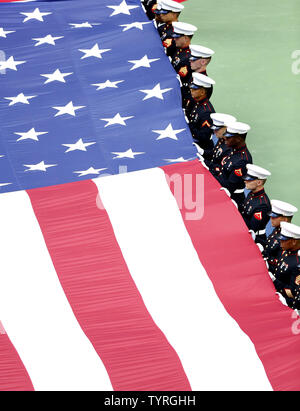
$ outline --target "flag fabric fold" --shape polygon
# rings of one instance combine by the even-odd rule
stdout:
[[[1,322],[0,325],[0,391],[33,391],[34,389],[32,383],[26,370],[19,356],[9,338]]]
[[[190,132],[180,106],[181,95],[173,69],[166,58],[159,37],[153,24],[147,20],[139,1],[133,0],[126,2],[87,0],[83,9],[81,0],[72,0],[1,5],[0,23],[4,30],[0,40],[2,55],[0,62],[1,99],[0,104],[1,121],[0,162],[0,192],[5,192],[59,184],[91,178],[105,174],[113,174],[164,165],[179,158],[186,160],[195,159],[195,153]]]
[[[160,168],[70,184],[5,194],[1,204],[14,216],[19,206],[24,210],[20,218],[7,218],[4,230],[11,232],[1,243],[1,249],[7,249],[3,263],[11,270],[1,281],[1,312],[5,312],[4,325],[23,361],[36,389],[103,389],[109,390],[109,379],[114,390],[157,390],[270,389],[270,385],[252,343],[227,313],[218,299],[203,267],[198,258],[185,227],[177,203],[168,186],[165,172]],[[9,250],[18,248],[20,258],[13,261]],[[93,352],[80,333],[82,329],[93,347]],[[13,309],[16,297],[23,310]],[[26,237],[31,226],[31,242],[26,244]],[[92,358],[92,352],[100,357],[101,363]],[[21,285],[17,294],[15,283]],[[219,348],[221,333],[223,349]],[[26,217],[26,225],[19,220]],[[41,239],[40,227],[45,243]]]

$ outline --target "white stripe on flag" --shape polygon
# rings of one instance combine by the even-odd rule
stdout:
[[[218,298],[206,273],[198,258],[185,227],[176,202],[168,187],[164,172],[160,169],[148,170],[93,180],[98,187],[101,199],[113,225],[116,237],[134,280],[153,319],[165,334],[167,338],[178,354],[191,384],[193,390],[271,390],[270,384],[252,343],[226,311]],[[217,247],[217,240],[211,247]]]
[[[63,291],[44,242],[42,234],[32,209],[28,195],[24,191],[1,195],[0,208],[0,225],[1,229],[0,242],[1,257],[0,282],[0,316],[7,333],[18,352],[30,376],[36,390],[112,390],[111,384],[105,368],[90,342],[81,329],[71,309]]]

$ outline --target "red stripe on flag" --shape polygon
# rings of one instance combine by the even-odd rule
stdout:
[[[79,323],[105,365],[115,390],[136,390],[140,391],[163,390],[180,390],[187,391],[191,389],[178,356],[163,334],[153,321],[145,306],[137,288],[131,277],[116,239],[107,212],[97,208],[96,203],[98,192],[96,185],[90,181],[81,182],[32,190],[28,191],[32,204],[57,273],[68,300]]]
[[[193,199],[196,199],[196,174],[204,175],[205,194],[204,209],[204,217],[200,220],[187,220],[186,215],[192,212],[186,208],[183,200],[181,210],[184,221],[198,255],[210,278],[219,297],[227,311],[237,322],[242,330],[250,337],[263,364],[271,384],[275,390],[300,390],[300,356],[299,321],[295,312],[280,303],[275,293],[275,289],[268,275],[266,267],[258,249],[251,238],[241,216],[224,192],[220,190],[220,185],[206,169],[197,161],[167,166],[162,168],[168,176],[177,175],[177,182],[180,178],[184,187],[184,175],[193,176]],[[190,190],[186,185],[183,190]]]
[[[24,366],[19,356],[10,340],[5,332],[5,331],[0,321],[0,391],[34,391],[33,386]]]

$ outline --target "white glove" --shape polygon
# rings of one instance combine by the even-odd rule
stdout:
[[[193,144],[196,148],[198,152],[202,157],[204,153],[204,151],[198,144],[194,142]]]
[[[203,156],[201,161],[201,159],[199,160],[204,168],[208,170],[209,172],[209,168],[205,163],[203,158]]]
[[[256,235],[254,231],[253,230],[249,230],[250,235],[251,234],[253,241],[255,241],[256,237]]]
[[[270,277],[273,282],[277,279],[276,278],[269,270],[268,273]]]
[[[288,306],[284,297],[278,292],[275,293],[277,294],[280,301],[283,305]]]
[[[227,195],[227,196],[231,198],[231,194],[230,194],[229,190],[224,187],[222,187],[221,186],[220,191],[224,191]]]
[[[233,204],[234,204],[237,209],[238,209],[238,204],[233,200],[231,200]]]
[[[263,248],[262,244],[258,243],[256,244],[260,251],[261,252],[265,251],[264,250],[264,246]],[[267,269],[268,267],[269,269],[268,264],[266,261],[267,267]]]

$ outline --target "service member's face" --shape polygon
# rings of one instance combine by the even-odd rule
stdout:
[[[188,47],[190,43],[190,38],[187,36],[182,36],[178,38],[175,38],[176,47],[179,48],[181,48]]]
[[[177,14],[173,12],[168,12],[170,13],[160,15],[160,21],[164,23],[171,23],[177,21]]]
[[[272,227],[276,228],[279,227],[281,222],[286,221],[287,221],[286,217],[280,216],[276,217],[271,217],[271,223]]]
[[[212,58],[201,58],[197,60],[195,60],[190,62],[192,70],[195,71],[206,68],[209,63],[211,59]]]
[[[222,138],[226,131],[226,127],[224,127],[226,126],[222,127],[217,130],[215,130],[215,135],[218,139]]]
[[[260,183],[258,182],[261,180],[255,179],[257,180],[245,181],[246,190],[247,189],[252,191],[255,190],[259,187]]]
[[[282,240],[280,241],[281,247],[284,251],[292,250],[294,248],[296,241],[293,239],[288,239],[286,240]]]
[[[155,14],[155,21],[159,23],[163,22],[162,21],[162,15],[160,14]]]
[[[225,142],[226,146],[227,146],[231,148],[233,148],[237,146],[238,142],[237,137],[235,136],[231,136],[233,137],[227,137],[225,138]]]
[[[198,89],[190,89],[192,97],[195,101],[199,101],[206,97],[206,93],[205,88],[201,87]]]

